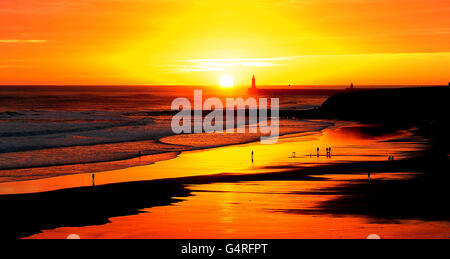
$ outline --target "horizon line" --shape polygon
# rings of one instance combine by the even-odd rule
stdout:
[[[146,87],[159,86],[178,87],[182,86],[205,87],[220,87],[219,85],[213,84],[208,85],[196,84],[0,84],[0,87],[9,86],[56,86],[60,87],[81,86],[95,86],[99,87],[118,86],[129,86]],[[371,87],[374,86],[390,87],[409,86],[447,86],[450,84],[450,80],[447,84],[357,84],[353,83],[354,86],[364,87],[365,86]],[[349,84],[261,84],[256,87],[285,86],[289,87],[310,86],[317,86],[321,87],[323,86],[346,87],[351,85]],[[244,87],[251,86],[251,84],[245,85],[236,85],[233,87]]]

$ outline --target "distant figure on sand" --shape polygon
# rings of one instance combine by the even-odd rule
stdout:
[[[92,186],[95,186],[95,174],[92,174]]]
[[[317,148],[317,157],[319,157],[320,152],[320,148],[318,146]]]
[[[251,158],[253,164],[254,158],[254,154],[253,149],[251,153]]]
[[[296,152],[292,152],[292,157],[295,158],[296,158]]]

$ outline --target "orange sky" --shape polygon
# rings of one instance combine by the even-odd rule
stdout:
[[[203,0],[0,0],[0,84],[189,84],[216,85],[223,74],[234,75],[236,84],[249,84],[252,73],[257,75],[258,84],[347,84],[352,81],[358,84],[446,84],[450,79],[450,0],[270,0]]]

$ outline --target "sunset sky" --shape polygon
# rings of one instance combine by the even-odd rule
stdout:
[[[249,85],[252,73],[256,75],[259,84],[348,84],[353,81],[357,84],[447,84],[450,80],[450,0],[440,0],[237,0],[219,1],[214,0],[0,0],[0,84],[164,84],[217,85],[221,76],[232,75],[236,84]]]

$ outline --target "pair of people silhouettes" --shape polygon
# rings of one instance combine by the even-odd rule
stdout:
[[[327,147],[329,148],[326,148],[327,153],[327,157],[331,157],[331,147]]]
[[[326,155],[327,157],[331,157],[331,147],[327,147],[329,148],[326,148]],[[317,157],[321,156],[320,155],[320,149],[321,148],[317,147]]]

